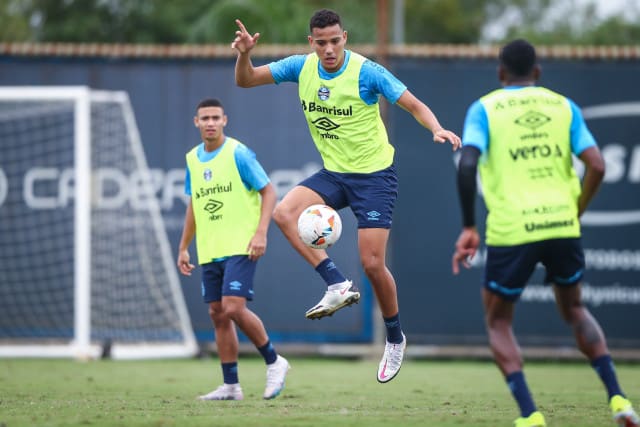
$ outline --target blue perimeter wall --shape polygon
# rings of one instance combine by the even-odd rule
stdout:
[[[86,85],[94,89],[127,91],[131,99],[150,168],[162,171],[168,179],[158,194],[174,254],[179,240],[185,207],[181,191],[184,155],[200,138],[192,122],[195,106],[203,97],[217,97],[223,101],[229,120],[226,133],[248,144],[256,153],[282,197],[289,188],[320,167],[320,159],[310,139],[293,84],[245,89],[236,87],[233,75],[234,59],[141,59],[24,57],[0,56],[0,85]],[[589,125],[607,159],[607,177],[583,225],[583,239],[588,264],[583,291],[585,300],[607,333],[611,347],[640,348],[640,332],[637,321],[640,305],[640,94],[636,89],[640,61],[544,60],[541,84],[567,95],[583,107]],[[432,144],[431,135],[401,109],[391,105],[388,110],[388,124],[400,177],[400,191],[389,248],[389,264],[397,280],[403,325],[408,338],[415,344],[477,344],[485,341],[480,295],[484,249],[471,269],[455,277],[451,274],[451,252],[461,224],[454,178],[456,154],[449,147]],[[355,220],[349,211],[341,211],[344,223],[343,237],[329,254],[364,293],[362,303],[319,322],[305,320],[303,312],[318,301],[325,290],[321,279],[290,247],[275,225],[270,228],[268,253],[259,264],[256,281],[256,300],[249,306],[262,317],[274,342],[371,342],[374,338],[374,319],[377,315],[371,289],[362,274],[357,253]],[[444,126],[460,134],[467,106],[483,94],[498,87],[495,60],[488,59],[391,58],[389,68],[421,99],[433,109]],[[574,344],[570,333],[557,315],[550,288],[542,286],[542,270],[536,272],[517,310],[515,329],[522,344],[562,346]],[[201,301],[198,273],[181,281],[196,335],[203,342],[214,337],[206,307]],[[255,64],[268,63],[271,58],[256,58]],[[479,198],[478,212],[485,213]]]

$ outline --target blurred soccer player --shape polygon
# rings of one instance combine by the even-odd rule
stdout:
[[[186,168],[185,191],[189,196],[177,262],[180,272],[189,276],[196,266],[190,263],[189,246],[195,235],[198,260],[202,268],[202,291],[204,302],[209,304],[209,314],[213,322],[217,347],[221,362],[224,384],[213,391],[200,397],[201,400],[242,400],[243,396],[238,377],[238,339],[234,325],[239,327],[257,348],[267,364],[267,379],[263,399],[274,399],[283,389],[289,365],[286,359],[275,352],[260,318],[246,307],[246,301],[253,299],[253,280],[257,261],[266,251],[268,229],[276,199],[275,191],[264,170],[250,149],[238,141],[223,134],[228,119],[219,100],[206,98],[197,105],[194,123],[200,132],[202,141],[186,155]]]
[[[601,328],[581,301],[580,285],[585,267],[579,218],[596,192],[604,176],[604,161],[576,103],[561,95],[536,85],[540,72],[534,47],[525,40],[516,40],[502,47],[499,57],[499,78],[503,87],[484,96],[470,106],[464,123],[463,146],[458,172],[458,188],[463,218],[463,229],[456,243],[452,262],[453,274],[459,273],[459,264],[469,267],[468,259],[476,254],[480,241],[475,222],[476,171],[479,164],[485,202],[489,212],[486,224],[487,257],[482,295],[489,341],[495,359],[520,409],[520,416],[515,422],[516,427],[532,427],[545,426],[544,416],[537,409],[523,374],[523,362],[512,328],[514,307],[539,261],[546,269],[545,282],[553,284],[557,305],[563,318],[573,330],[578,348],[590,361],[606,388],[613,417],[619,426],[638,426],[638,417],[619,386],[613,363]],[[572,153],[579,157],[587,169],[581,183],[572,166]]]
[[[238,53],[235,71],[237,85],[244,87],[287,82],[298,83],[300,102],[312,137],[323,160],[324,168],[292,189],[276,207],[274,219],[295,250],[321,275],[328,287],[323,298],[305,313],[307,318],[316,319],[331,315],[340,308],[359,302],[360,294],[350,280],[346,279],[324,250],[310,249],[298,238],[296,221],[303,209],[313,204],[324,203],[338,210],[349,206],[358,220],[358,244],[362,266],[374,290],[386,327],[386,346],[377,374],[378,381],[384,383],[394,378],[401,367],[406,341],[401,327],[395,280],[385,263],[386,249],[398,187],[397,176],[393,162],[394,152],[379,112],[379,95],[407,110],[423,126],[433,132],[433,141],[441,143],[449,141],[455,149],[461,144],[458,136],[443,128],[431,110],[386,69],[362,56],[345,48],[348,33],[343,28],[339,15],[328,9],[316,11],[310,20],[308,42],[314,52],[307,55],[294,55],[266,65],[253,67],[250,56],[260,34],[250,35],[242,23],[237,19],[238,30],[232,45]]]

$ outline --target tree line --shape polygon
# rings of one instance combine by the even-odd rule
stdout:
[[[241,18],[251,32],[261,32],[261,43],[288,44],[306,43],[309,16],[317,9],[330,8],[340,12],[351,43],[375,43],[377,39],[377,0],[72,0],[0,0],[0,37],[3,42],[50,42],[158,44],[223,44],[232,41],[236,28],[234,19]],[[402,33],[402,42],[409,44],[437,43],[470,44],[502,42],[517,37],[524,37],[537,44],[604,45],[635,45],[640,39],[640,1],[627,0],[627,9],[617,14],[603,18],[598,16],[595,0],[387,0],[390,32]],[[399,17],[394,16],[399,4],[402,11]]]

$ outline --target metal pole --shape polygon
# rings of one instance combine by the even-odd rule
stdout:
[[[389,27],[388,0],[377,0],[377,31],[376,58],[377,62],[387,68],[388,68],[388,51]],[[388,104],[385,99],[380,101],[380,110],[383,121],[386,123],[387,119]]]
[[[404,44],[405,28],[404,4],[404,0],[393,0],[393,44],[399,45],[400,44]]]

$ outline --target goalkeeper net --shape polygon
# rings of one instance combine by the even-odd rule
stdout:
[[[0,88],[0,356],[38,356],[90,358],[108,354],[115,358],[176,357],[194,355],[197,348],[155,192],[154,181],[148,167],[128,96],[125,92],[93,91],[83,87],[25,87],[21,88]]]

